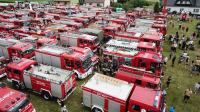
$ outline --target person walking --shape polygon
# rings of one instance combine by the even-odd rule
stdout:
[[[176,55],[174,55],[172,59],[172,67],[173,67],[176,59]]]
[[[192,94],[192,92],[191,88],[187,89],[186,88],[184,95],[184,100],[183,98],[184,103],[187,103],[188,101],[188,99],[189,101]]]
[[[186,27],[186,33],[189,31],[189,27]]]
[[[167,87],[168,88],[169,88],[172,78],[173,77],[169,76],[166,83]]]

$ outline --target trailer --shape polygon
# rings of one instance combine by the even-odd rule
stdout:
[[[130,83],[133,83],[142,87],[145,87],[155,89],[159,89],[160,87],[161,82],[159,74],[156,74],[150,71],[147,71],[144,69],[137,68],[124,65],[122,65],[115,74],[115,78],[120,79],[126,81]]]
[[[68,46],[72,46],[84,48],[88,47],[89,48],[92,50],[94,51],[92,52],[96,52],[100,45],[98,37],[86,34],[72,33],[68,33],[64,32],[66,33],[60,33],[60,41],[61,45]]]
[[[41,94],[44,99],[49,100],[53,98],[56,98],[64,100],[75,90],[76,86],[75,73],[72,71],[64,70],[50,66],[36,63],[36,61],[31,60],[23,58],[19,60],[15,60],[14,62],[8,64],[7,67],[7,75],[9,82],[11,82],[14,88],[19,89],[24,89],[26,88],[32,90]]]
[[[89,50],[90,49],[78,48],[78,49],[82,50],[82,52],[74,50],[73,48],[66,48],[55,46],[44,46],[35,50],[36,59],[38,62],[39,63],[56,67],[73,71],[75,71],[76,75],[77,78],[81,79],[85,78],[89,75],[92,74],[93,68],[93,63],[91,59],[93,55],[91,56],[92,55],[88,52],[84,52]]]
[[[0,82],[0,111],[3,112],[36,112],[36,111],[33,106],[29,99],[28,99],[27,95],[23,93],[12,89],[7,87],[4,83]]]
[[[158,90],[154,90],[147,88],[140,87],[122,80],[117,79],[97,73],[92,77],[92,78],[88,80],[88,82],[83,85],[82,86],[83,101],[83,105],[90,108],[92,112],[97,112],[95,111],[102,112],[141,112],[141,110],[145,110],[151,112],[151,111],[156,112],[161,112],[163,108],[163,98],[162,91]]]

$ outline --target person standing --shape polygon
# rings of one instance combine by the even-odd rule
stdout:
[[[175,112],[175,107],[173,106],[171,106],[169,112]]]
[[[189,29],[187,26],[186,30],[186,34],[189,30]]]
[[[61,107],[60,111],[61,109],[61,112],[68,112],[68,111],[65,105],[63,100],[58,99],[57,101],[58,103]]]
[[[191,88],[187,89],[186,88],[184,95],[184,100],[183,98],[184,103],[187,103],[188,101],[188,99],[189,101],[192,94],[192,92]]]
[[[174,55],[172,59],[172,67],[173,67],[176,59],[176,55]]]
[[[173,77],[169,76],[166,83],[167,87],[168,88],[169,88],[172,78]]]

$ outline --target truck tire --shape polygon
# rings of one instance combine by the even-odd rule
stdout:
[[[43,91],[42,93],[42,97],[46,100],[51,100],[52,97],[51,96],[49,93],[50,92]]]
[[[102,112],[102,110],[98,108],[94,107],[92,110],[92,112]]]
[[[12,81],[12,85],[14,88],[15,89],[20,90],[21,88],[20,84],[18,82]]]

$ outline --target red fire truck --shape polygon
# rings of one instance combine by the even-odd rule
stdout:
[[[143,68],[147,71],[151,71],[157,74],[161,74],[162,72],[162,64],[163,62],[162,55],[158,53],[154,52],[146,51],[147,52],[132,50],[134,49],[120,48],[116,46],[105,46],[107,47],[103,48],[103,54],[104,60],[107,60],[107,58],[112,59],[117,61],[118,65],[122,65],[123,64],[125,65],[139,68]],[[101,68],[104,69],[104,67]]]
[[[16,91],[16,90],[11,89],[7,87],[6,86],[5,84],[0,82],[0,112],[36,112],[32,104],[24,93]]]
[[[0,39],[0,56],[2,56],[6,58],[7,59],[12,59],[13,57],[26,58],[32,58],[34,56],[34,52],[35,48],[32,44],[28,43],[26,43],[18,42],[17,40],[7,39]]]
[[[91,58],[92,58],[90,53],[86,52],[83,51],[87,50],[86,51],[89,49],[80,48],[78,48],[84,52],[78,52],[72,48],[66,48],[55,46],[45,46],[35,50],[36,54],[35,52],[36,58],[36,60],[40,63],[53,66],[56,67],[69,70],[74,70],[76,74],[76,77],[80,79],[86,78],[88,75],[92,74],[93,70],[93,67]]]
[[[4,57],[0,57],[0,78],[1,78],[5,76],[6,76],[6,66],[8,62]]]
[[[150,71],[145,71],[145,69],[141,69],[137,68],[124,65],[122,65],[118,70],[115,75],[116,78],[119,79],[126,81],[130,83],[133,83],[139,85],[143,87],[146,87],[155,89],[160,87],[161,81],[159,77],[160,74],[156,74]]]
[[[75,90],[76,86],[75,73],[71,71],[64,70],[50,66],[39,64],[36,63],[36,61],[31,60],[23,58],[19,60],[15,60],[14,62],[8,64],[7,67],[7,75],[8,79],[12,84],[14,88],[18,89],[22,89],[27,88],[37,92],[41,94],[44,99],[49,100],[52,98],[58,98],[63,100],[65,99]]]
[[[105,45],[107,46],[111,46],[120,48],[124,48],[129,49],[141,51],[152,51],[157,52],[157,49],[155,43],[147,42],[130,41],[126,41],[120,40],[112,39],[108,41]]]
[[[82,86],[83,94],[83,105],[87,107],[91,108],[92,112],[128,112],[141,112],[141,110],[145,110],[148,112],[161,112],[163,108],[163,96],[162,91],[158,90],[153,90],[151,89],[138,86],[134,86],[133,84],[114,78],[96,73],[87,83]]]
[[[99,41],[98,37],[90,35],[84,34],[72,33],[68,33],[64,32],[66,33],[60,33],[60,42],[62,45],[69,46],[74,46],[84,48],[88,47],[89,48],[95,52],[96,52],[98,47],[99,47]]]

